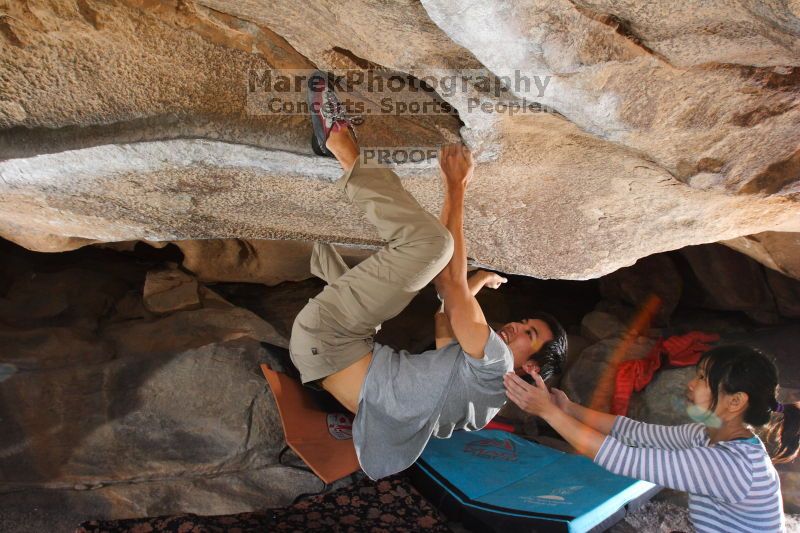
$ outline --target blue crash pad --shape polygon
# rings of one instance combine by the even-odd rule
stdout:
[[[636,507],[654,495],[660,489],[651,483],[611,474],[584,457],[565,453],[526,440],[511,433],[495,430],[484,430],[474,432],[458,431],[449,439],[432,439],[411,471],[412,478],[423,494],[445,511],[468,524],[476,522],[480,529],[508,532],[513,531],[555,531],[572,532],[603,531],[624,517],[628,510]]]

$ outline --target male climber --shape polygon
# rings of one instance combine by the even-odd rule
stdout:
[[[308,82],[315,150],[331,153],[346,171],[338,183],[352,203],[359,207],[388,244],[350,270],[330,245],[316,244],[312,254],[312,272],[326,280],[329,284],[299,312],[293,326],[289,351],[305,385],[324,388],[354,414],[353,441],[361,467],[373,480],[407,469],[421,453],[431,436],[446,438],[456,429],[474,430],[486,426],[506,401],[503,376],[513,369],[521,369],[538,349],[555,341],[554,332],[545,320],[535,319],[504,326],[500,336],[490,329],[473,294],[482,284],[498,282],[490,277],[468,283],[463,227],[464,194],[474,166],[469,150],[461,145],[444,146],[439,155],[446,192],[441,219],[444,225],[421,207],[402,186],[397,176],[388,168],[367,168],[360,166],[358,146],[350,129],[351,123],[338,102],[328,76],[317,71]],[[438,319],[437,349],[414,355],[375,343],[373,337],[381,323],[399,314],[422,288],[433,280],[443,301],[448,328]],[[564,341],[553,350],[561,354],[562,360]]]

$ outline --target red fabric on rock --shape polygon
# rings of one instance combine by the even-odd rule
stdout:
[[[720,335],[698,331],[693,331],[683,335],[672,336],[658,341],[645,358],[627,361],[620,364],[617,371],[614,394],[612,399],[611,414],[622,415],[627,414],[631,393],[643,390],[652,380],[656,371],[662,366],[662,355],[666,356],[668,364],[673,367],[682,367],[695,365],[702,354],[711,347],[708,343],[717,341]]]

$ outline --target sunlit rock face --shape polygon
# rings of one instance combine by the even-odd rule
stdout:
[[[31,0],[10,3],[0,21],[0,235],[36,251],[69,250],[95,242],[218,239],[318,239],[360,246],[380,244],[376,232],[331,183],[341,174],[336,163],[313,155],[307,116],[255,113],[247,102],[249,72],[268,69],[384,68],[417,75],[470,77],[479,68],[500,77],[526,76],[541,81],[495,94],[468,84],[464,91],[430,93],[426,101],[450,103],[455,114],[369,115],[358,131],[363,147],[434,146],[462,138],[477,152],[478,165],[468,198],[466,227],[470,256],[482,265],[543,278],[584,279],[605,275],[648,255],[694,244],[724,241],[785,274],[797,277],[800,246],[791,235],[800,232],[800,22],[797,2],[701,3],[656,8],[633,2],[546,0],[515,2],[313,2],[279,1]],[[405,184],[427,210],[439,211],[442,190],[435,161],[397,168]],[[522,98],[546,106],[546,112],[511,115],[496,108],[497,103],[518,103]],[[775,235],[756,244],[741,240],[750,235]],[[492,112],[474,110],[470,98],[490,105]],[[374,95],[356,91],[356,99],[369,100]]]

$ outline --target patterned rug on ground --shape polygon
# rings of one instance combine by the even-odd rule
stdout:
[[[431,532],[449,532],[445,518],[411,486],[406,477],[396,476],[375,482],[365,478],[349,486],[330,493],[312,497],[285,508],[231,515],[203,516],[188,514],[164,517],[116,520],[92,520],[82,523],[74,533],[139,533],[162,532],[189,533],[245,533],[271,531],[282,532],[300,532],[315,531],[393,533],[420,531]]]

